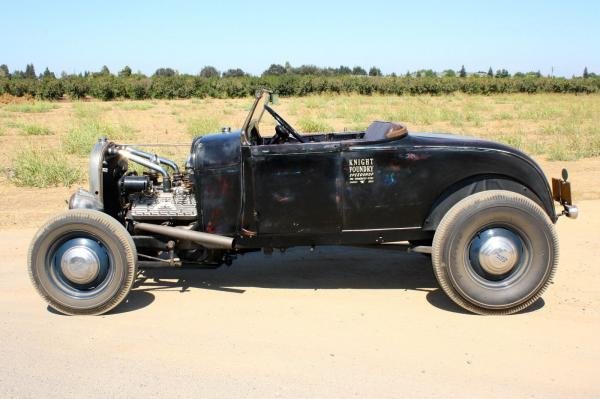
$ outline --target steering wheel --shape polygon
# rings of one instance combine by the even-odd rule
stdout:
[[[305,141],[300,134],[298,134],[292,126],[286,121],[274,110],[268,105],[265,104],[264,108],[271,114],[274,119],[300,143],[304,143]]]

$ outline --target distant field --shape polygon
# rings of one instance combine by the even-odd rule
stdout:
[[[600,95],[538,94],[511,94],[484,96],[455,94],[444,96],[392,96],[324,95],[278,99],[274,107],[298,129],[303,132],[326,131],[363,130],[372,120],[392,120],[406,123],[410,130],[449,132],[478,136],[500,141],[521,149],[540,159],[552,161],[571,161],[586,158],[600,157]],[[39,187],[69,185],[83,181],[88,152],[98,136],[105,136],[126,143],[176,143],[189,144],[193,136],[218,131],[223,126],[239,127],[253,99],[210,99],[91,102],[37,102],[0,105],[0,156],[3,160],[3,179],[15,185]],[[186,146],[154,149],[181,162],[187,151]]]

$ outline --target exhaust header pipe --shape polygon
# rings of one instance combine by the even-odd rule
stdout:
[[[179,168],[175,162],[166,158],[161,157],[156,154],[153,154],[128,146],[123,149],[135,155],[137,155],[147,159],[155,163],[159,164],[165,164],[173,169],[174,173],[179,174]]]
[[[169,192],[171,188],[171,180],[169,175],[167,171],[163,167],[158,164],[153,162],[146,158],[135,154],[127,150],[120,149],[116,151],[116,152],[123,157],[128,159],[141,165],[154,170],[160,173],[163,177],[163,181],[162,183],[164,192]]]
[[[133,225],[135,230],[141,230],[179,239],[198,243],[209,249],[233,249],[234,238],[214,234],[178,228],[147,223],[137,223]]]

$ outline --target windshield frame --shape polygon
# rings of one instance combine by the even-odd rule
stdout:
[[[243,144],[250,145],[250,140],[249,133],[251,129],[259,124],[265,111],[265,105],[271,100],[272,92],[266,89],[261,89],[256,92],[255,100],[248,114],[241,129],[242,137]]]

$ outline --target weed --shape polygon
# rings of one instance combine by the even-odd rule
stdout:
[[[288,110],[288,114],[292,116],[294,116],[298,114],[298,105],[295,103],[293,103],[289,105]]]
[[[96,120],[86,120],[81,122],[69,131],[65,137],[63,143],[63,147],[68,154],[83,155],[88,155],[90,152],[94,143],[101,137],[106,137],[111,139],[124,141],[133,139],[136,134],[135,129],[127,125],[121,125],[115,126],[106,124]]]
[[[318,109],[324,107],[326,100],[323,96],[310,96],[305,99],[304,104],[305,102],[305,107],[309,109]]]
[[[145,102],[116,102],[115,106],[123,110],[147,110],[153,108],[154,106],[153,104]]]
[[[482,125],[482,121],[480,116],[479,115],[479,114],[472,112],[468,112],[465,117],[466,121],[469,122],[474,123],[472,124],[476,127],[481,127]]]
[[[533,120],[537,121],[542,120],[549,120],[561,115],[562,113],[561,111],[544,105],[539,105],[531,109],[527,109],[522,111],[518,113],[518,118],[521,119]]]
[[[34,136],[45,135],[51,135],[54,133],[47,127],[35,124],[27,124],[21,126],[21,134],[24,135]]]
[[[93,102],[89,103],[81,102],[74,102],[73,105],[73,110],[76,117],[81,118],[98,118],[105,109],[98,104]]]
[[[527,140],[524,139],[524,143],[525,147],[524,151],[531,155],[538,155],[545,154],[547,151],[547,144],[546,144],[540,140],[537,139],[532,137],[531,139]]]
[[[495,116],[495,119],[502,120],[512,120],[513,118],[512,114],[508,112],[502,112]]]
[[[347,129],[347,131],[354,132],[361,132],[365,131],[368,127],[369,124],[367,123],[358,123],[360,124],[356,124],[350,125]]]
[[[329,132],[334,131],[332,127],[324,121],[320,119],[315,119],[307,117],[299,119],[299,127],[302,132]]]
[[[518,134],[504,134],[506,135],[501,135],[496,138],[498,141],[506,144],[514,148],[521,150],[524,148],[525,141],[522,135]]]
[[[42,150],[29,148],[19,152],[13,162],[12,169],[13,174],[12,179],[17,185],[35,187],[65,186],[69,186],[82,180],[83,174],[80,169],[69,164],[60,150]]]
[[[189,120],[187,123],[187,130],[189,134],[193,137],[200,136],[210,133],[218,132],[220,129],[220,125],[218,120],[214,118],[210,117],[202,117]]]
[[[33,103],[20,103],[8,104],[4,106],[4,110],[12,112],[31,113],[38,113],[47,112],[54,109],[58,108],[57,104],[46,102],[35,102]]]

